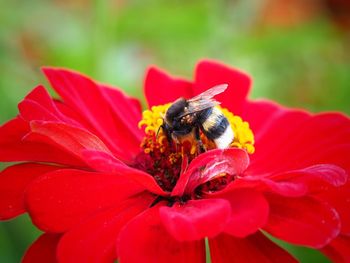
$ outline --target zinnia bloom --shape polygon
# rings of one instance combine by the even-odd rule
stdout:
[[[146,74],[144,91],[149,108],[142,113],[140,103],[117,89],[94,81],[78,73],[58,68],[44,68],[43,72],[61,99],[52,99],[43,86],[36,87],[19,105],[19,115],[0,127],[0,160],[4,162],[18,162],[0,173],[0,219],[6,220],[28,212],[34,225],[44,232],[29,248],[23,258],[23,262],[121,262],[206,262],[205,238],[207,239],[212,262],[293,262],[297,260],[267,237],[265,233],[290,243],[317,249],[336,262],[350,262],[350,198],[348,176],[350,169],[350,119],[338,113],[311,114],[305,111],[285,108],[269,101],[252,101],[247,98],[251,83],[250,77],[244,73],[213,61],[201,61],[196,67],[193,82],[170,76],[156,68],[151,68]],[[208,151],[199,154],[193,141],[185,141],[178,147],[172,147],[160,127],[164,115],[170,104],[180,97],[190,98],[216,85],[227,83],[229,88],[216,99],[221,102],[220,109],[230,122],[235,138],[228,149],[216,149],[215,145],[201,133],[201,138]]]

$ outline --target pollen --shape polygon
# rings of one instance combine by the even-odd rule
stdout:
[[[171,104],[169,103],[164,105],[154,106],[149,110],[145,110],[142,114],[142,120],[138,123],[139,128],[144,128],[145,136],[141,144],[141,146],[146,154],[159,150],[160,152],[164,152],[168,146],[168,144],[166,136],[160,126],[163,124],[163,119],[167,110]]]
[[[145,136],[141,144],[141,146],[146,154],[157,152],[164,153],[169,150],[170,145],[169,144],[166,136],[161,127],[167,110],[171,105],[171,103],[155,106],[150,109],[143,112],[142,119],[139,123],[139,128],[144,128]],[[220,106],[215,106],[218,107],[228,120],[234,133],[234,139],[230,146],[246,150],[249,154],[253,154],[255,150],[254,143],[254,135],[250,127],[248,122],[242,120],[240,116],[235,115],[227,109]],[[201,140],[205,148],[205,149],[215,149],[215,144],[211,141],[201,132]],[[187,145],[189,155],[195,155],[198,149],[195,141],[192,141],[189,147]],[[187,151],[181,150],[182,154]]]
[[[232,143],[231,142],[231,147],[235,147],[239,148],[244,149],[250,154],[253,154],[255,151],[254,142],[255,144],[253,131],[251,130],[248,122],[242,120],[242,118],[234,114],[228,110],[219,106],[216,107],[219,107],[222,112],[228,120],[234,133],[234,139]]]

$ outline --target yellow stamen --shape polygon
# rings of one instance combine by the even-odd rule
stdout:
[[[232,143],[231,142],[231,147],[235,147],[245,149],[249,154],[253,154],[255,152],[254,141],[254,135],[252,131],[249,126],[249,122],[243,121],[241,117],[235,115],[226,109],[219,106],[218,106],[228,120],[234,132],[234,139]]]

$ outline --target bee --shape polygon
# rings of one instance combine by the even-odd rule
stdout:
[[[180,98],[173,102],[166,112],[161,126],[170,144],[174,141],[177,145],[185,140],[196,140],[197,142],[198,151],[203,152],[206,150],[200,138],[200,131],[210,140],[214,142],[217,148],[223,149],[229,147],[234,138],[234,134],[229,122],[220,109],[216,106],[221,103],[214,99],[214,96],[224,92],[227,88],[228,84],[221,84],[213,87],[190,99]]]

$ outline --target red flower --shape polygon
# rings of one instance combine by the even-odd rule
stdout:
[[[34,242],[23,258],[24,262],[93,262],[113,262],[116,258],[121,262],[205,262],[205,245],[204,238],[208,238],[212,262],[294,262],[294,258],[267,238],[261,231],[291,243],[318,249],[333,260],[339,262],[349,261],[350,229],[350,214],[348,210],[350,199],[350,184],[347,180],[350,169],[350,120],[341,114],[331,113],[313,115],[304,111],[287,109],[268,101],[249,101],[247,97],[251,80],[246,74],[214,62],[202,61],[197,65],[194,82],[171,77],[154,67],[148,71],[145,83],[145,93],[150,110],[142,115],[139,102],[116,89],[95,82],[77,73],[61,69],[45,68],[44,73],[61,99],[53,100],[42,86],[35,88],[19,105],[19,116],[0,127],[0,160],[6,162],[23,162],[9,167],[0,174],[0,218],[6,220],[28,211],[34,224],[45,233]],[[167,104],[182,96],[189,98],[215,85],[224,83],[229,85],[228,90],[217,97],[235,132],[235,140],[227,150],[215,149],[202,137],[209,150],[197,156],[190,145],[183,144],[177,152],[154,134],[159,114],[163,114]],[[146,133],[137,127],[140,119]]]

